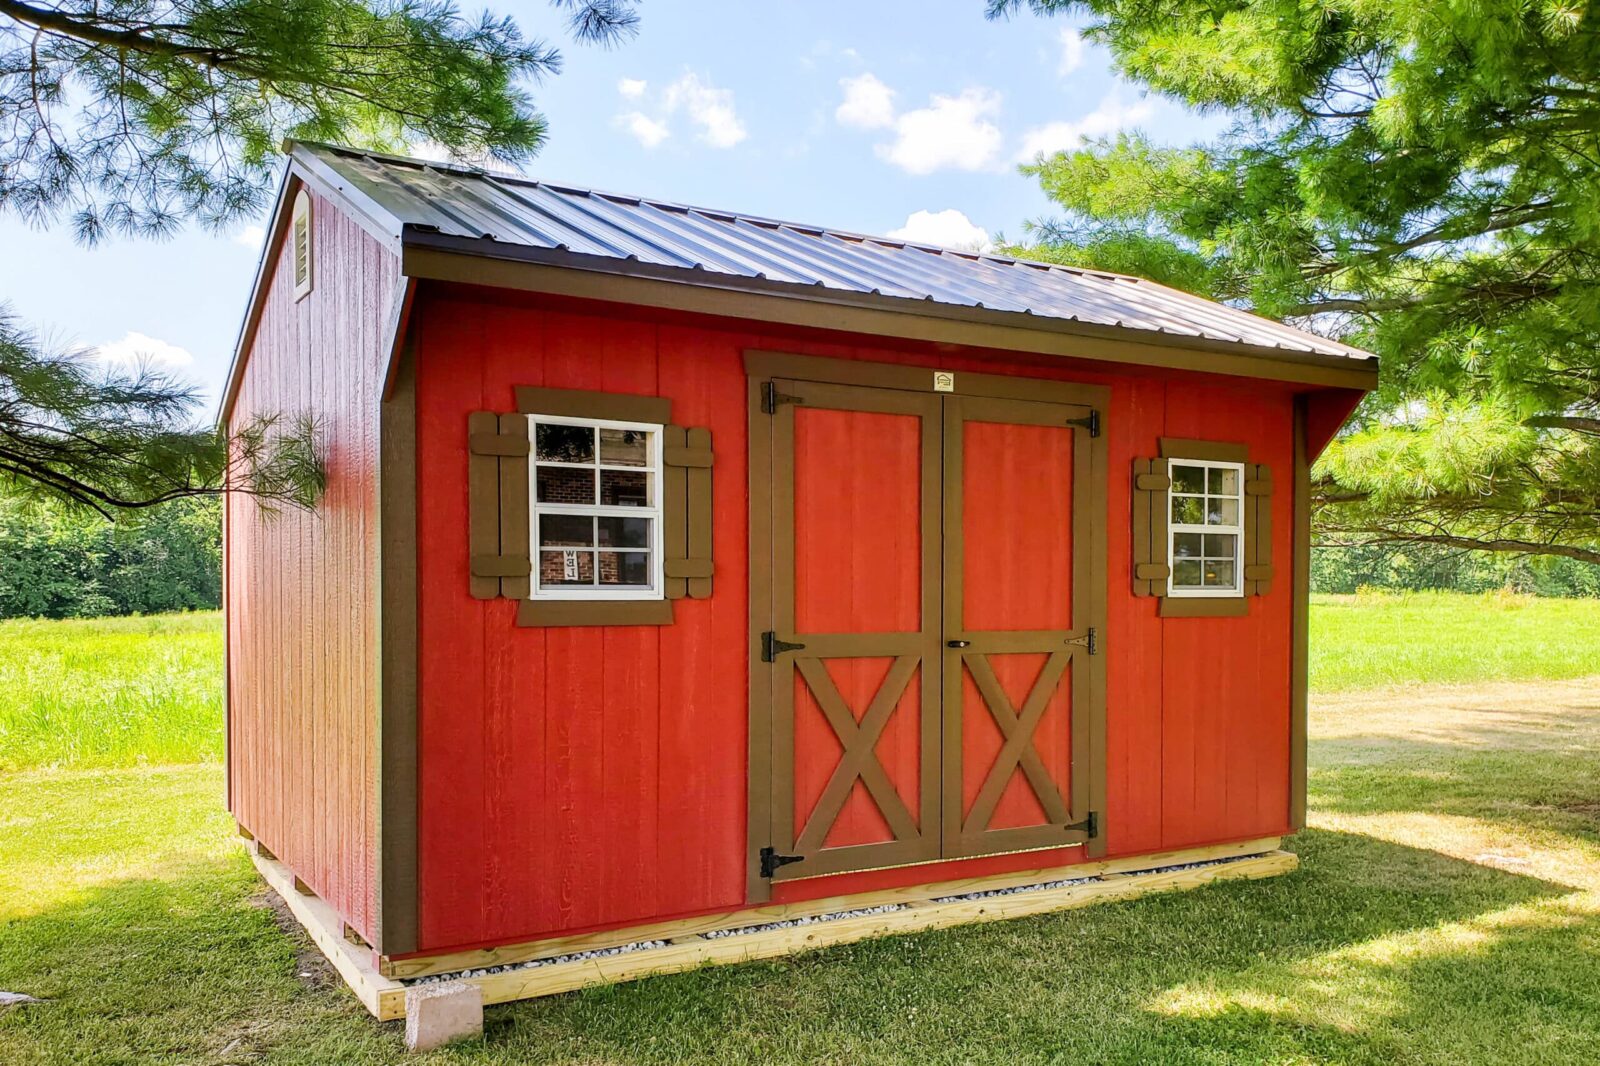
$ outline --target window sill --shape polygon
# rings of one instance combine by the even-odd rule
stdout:
[[[643,600],[596,600],[521,600],[518,605],[517,625],[524,627],[604,626],[635,625],[667,625],[673,622],[673,602],[665,599]]]
[[[1160,597],[1159,617],[1166,618],[1201,617],[1235,617],[1248,615],[1248,598],[1241,596],[1214,597],[1192,596],[1168,596]]]

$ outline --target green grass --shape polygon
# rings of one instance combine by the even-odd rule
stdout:
[[[1557,730],[1550,743],[1488,753],[1436,744],[1394,747],[1383,762],[1319,750],[1313,778],[1314,828],[1295,839],[1305,865],[1292,875],[1018,921],[860,943],[777,962],[722,967],[490,1009],[485,1039],[415,1061],[481,1063],[957,1064],[1113,1063],[1590,1064],[1600,1053],[1600,828],[1589,811],[1600,794],[1600,713],[1591,699],[1584,730]],[[216,766],[15,774],[0,784],[0,985],[50,999],[0,1016],[0,1063],[392,1063],[401,1057],[399,1027],[375,1025],[293,930],[281,930],[220,809]]]
[[[490,1009],[485,1039],[408,1061],[478,1063],[954,1064],[958,1063],[1433,1064],[1589,1064],[1600,1060],[1600,682],[1543,681],[1456,688],[1362,689],[1399,676],[1366,631],[1415,625],[1412,677],[1463,682],[1501,671],[1494,636],[1519,677],[1573,674],[1569,645],[1593,644],[1592,605],[1407,596],[1320,599],[1316,607],[1318,689],[1312,725],[1311,828],[1294,839],[1304,866],[1289,876],[1094,907],[1060,915],[871,941],[775,962],[716,968]],[[279,923],[223,812],[220,766],[200,764],[0,772],[0,988],[46,997],[47,1003],[0,1010],[0,1063],[392,1063],[402,1055],[399,1027],[374,1024],[297,930]],[[144,736],[161,752],[215,758],[216,616],[0,626],[0,749],[9,765],[135,762]]]
[[[1500,593],[1476,594],[1420,592],[1313,596],[1310,631],[1310,681],[1312,690],[1324,692],[1423,683],[1470,683],[1491,680],[1560,679],[1600,674],[1600,601],[1589,599],[1551,599]]]
[[[128,618],[52,621],[0,621],[0,772],[35,767],[104,767],[220,760],[222,755],[221,626],[218,612]]]

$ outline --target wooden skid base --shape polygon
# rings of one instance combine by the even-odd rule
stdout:
[[[1189,890],[1222,880],[1263,878],[1295,870],[1297,857],[1277,849],[1278,837],[1262,840],[1015,874],[846,896],[787,906],[773,906],[487,951],[381,962],[384,967],[411,976],[421,973],[452,973],[482,989],[485,1004],[540,997],[590,986],[694,969],[702,965],[766,959],[877,936],[1035,915],[1160,892]],[[294,891],[292,875],[280,863],[256,856],[256,864],[366,1006],[381,1021],[404,1017],[405,982],[381,972],[372,952],[350,945],[341,934],[342,923],[324,902]],[[897,909],[797,925],[722,935],[707,935],[800,918],[887,906]],[[974,899],[950,899],[946,897],[1054,882],[1069,879],[1080,883]],[[665,941],[664,945],[582,959],[567,959],[566,955],[642,942]],[[541,958],[560,959],[540,965],[467,976],[486,967],[514,965]],[[1227,859],[1216,865],[1167,870],[1163,867]]]

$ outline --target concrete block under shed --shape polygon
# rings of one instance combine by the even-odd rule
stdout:
[[[479,986],[461,982],[444,982],[410,987],[406,991],[406,1043],[409,1050],[415,1052],[429,1051],[455,1041],[481,1036],[483,1026],[483,993]]]

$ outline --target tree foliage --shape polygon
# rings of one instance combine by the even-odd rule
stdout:
[[[260,210],[285,137],[332,140],[379,149],[425,140],[455,155],[517,161],[538,150],[547,129],[525,85],[560,68],[560,52],[542,41],[526,39],[513,21],[485,14],[469,21],[445,0],[0,0],[0,208],[42,226],[67,218],[79,239],[90,244],[110,233],[161,236],[192,220],[216,229]],[[323,486],[313,423],[288,411],[257,421],[226,438],[198,425],[196,391],[148,368],[120,374],[96,369],[89,352],[50,353],[0,302],[0,489],[69,501],[107,513],[230,489],[248,490],[267,501],[309,506]],[[636,31],[636,0],[550,0],[580,42],[610,43]]]
[[[1139,273],[1339,337],[1383,357],[1383,385],[1315,470],[1322,533],[1349,542],[1401,541],[1600,560],[1600,18],[1589,5],[1546,0],[990,0],[992,16],[1023,8],[1089,16],[1088,36],[1108,47],[1122,75],[1197,109],[1228,112],[1236,121],[1212,144],[1162,148],[1135,134],[1095,141],[1023,167],[1065,211],[1064,217],[1033,224],[1022,249],[1026,254]]]
[[[48,352],[0,305],[0,489],[16,496],[69,500],[109,516],[114,510],[143,508],[190,496],[214,494],[226,485],[253,493],[270,507],[276,502],[310,508],[323,489],[324,473],[316,448],[316,426],[309,418],[261,417],[229,435],[198,426],[193,418],[200,401],[195,389],[145,366],[126,373],[98,365],[87,351]]]
[[[216,228],[260,209],[282,139],[336,140],[380,149],[426,140],[457,154],[521,161],[537,150],[547,129],[524,84],[559,70],[560,53],[544,41],[525,39],[513,20],[484,14],[470,21],[444,0],[0,0],[0,208],[46,223],[67,212],[80,239],[91,242],[109,232],[163,234],[193,219]],[[634,31],[634,0],[553,0],[579,39],[605,42]]]
[[[217,609],[221,595],[221,506],[214,496],[173,501],[158,510],[121,513],[114,522],[49,501],[25,501],[0,495],[0,617],[84,617]]]

